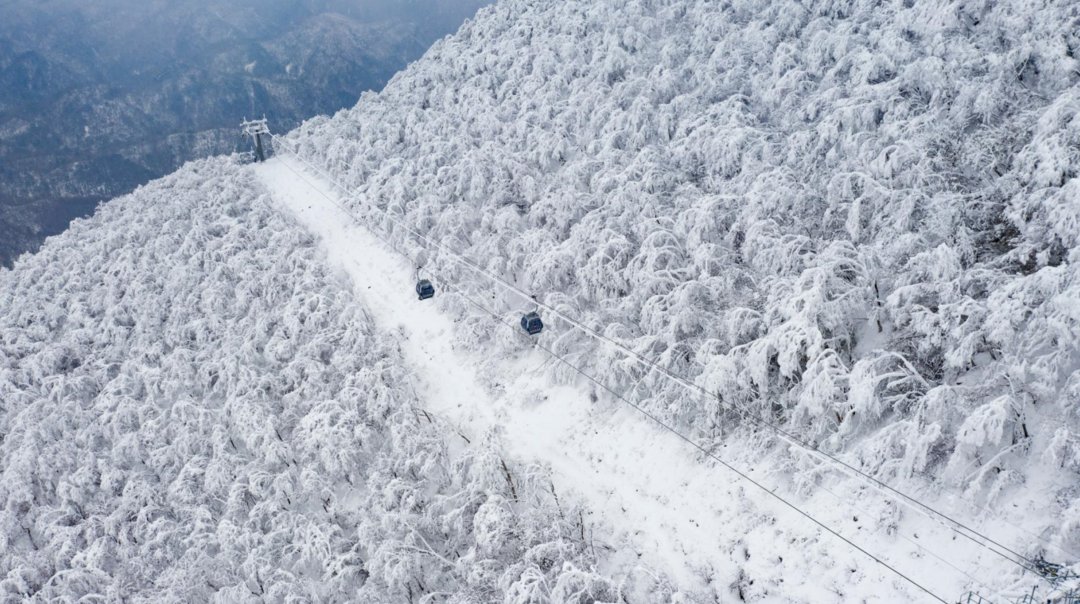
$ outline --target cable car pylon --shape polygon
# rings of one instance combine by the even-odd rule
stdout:
[[[255,160],[263,163],[266,159],[262,137],[263,135],[272,136],[268,126],[267,120],[264,115],[263,119],[255,120],[244,120],[240,126],[244,135],[251,137],[254,145]]]

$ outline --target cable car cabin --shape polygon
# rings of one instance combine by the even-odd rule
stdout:
[[[425,300],[431,298],[435,295],[435,288],[429,280],[424,279],[417,282],[416,287],[416,293],[418,294],[419,300]]]
[[[522,317],[521,322],[522,328],[531,335],[539,334],[543,328],[543,323],[537,312],[530,312]]]

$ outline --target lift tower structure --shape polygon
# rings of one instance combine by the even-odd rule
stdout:
[[[262,162],[266,160],[262,136],[270,136],[270,131],[268,127],[266,117],[259,120],[244,121],[241,125],[244,135],[251,137],[255,148],[255,158],[257,162]]]

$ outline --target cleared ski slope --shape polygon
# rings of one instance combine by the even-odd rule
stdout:
[[[716,592],[722,600],[737,597],[740,567],[780,588],[743,585],[747,598],[762,601],[934,601],[927,595],[776,502],[763,500],[762,494],[727,470],[706,460],[686,443],[617,401],[592,402],[589,388],[551,385],[544,375],[549,356],[522,343],[522,354],[496,363],[505,389],[493,394],[480,385],[477,368],[490,361],[453,347],[454,318],[440,311],[435,301],[418,301],[414,292],[414,266],[343,212],[334,186],[285,153],[254,168],[276,204],[320,238],[330,264],[344,270],[379,329],[400,334],[400,345],[429,411],[438,415],[469,440],[494,433],[505,450],[519,460],[549,464],[558,496],[581,497],[592,512],[595,545],[615,548],[614,565],[643,562],[667,573],[696,600]],[[891,504],[852,485],[830,485],[828,491],[818,490],[799,503],[825,523],[950,602],[969,588],[988,594],[1001,560],[980,558],[979,549],[925,518],[899,515]],[[784,485],[783,475],[744,469],[771,486]]]

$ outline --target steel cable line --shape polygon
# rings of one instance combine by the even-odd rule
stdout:
[[[778,436],[791,444],[805,449],[823,461],[829,461],[841,467],[854,477],[868,481],[879,490],[889,492],[905,501],[908,506],[925,515],[934,516],[947,522],[956,533],[1012,563],[1041,577],[1032,560],[1005,545],[863,471],[801,439],[796,435],[775,424],[764,419],[741,407],[719,399],[722,406],[737,413],[744,418],[770,429]],[[711,401],[717,399],[703,387],[649,359],[625,345],[610,338],[538,299],[533,295],[480,266],[456,250],[419,232],[391,216],[388,210],[377,208],[387,220],[408,233],[447,253],[452,259],[481,274],[547,311],[595,339],[610,344],[638,362],[652,368],[689,390],[696,392]],[[327,177],[331,183],[350,197],[354,194],[325,172],[302,157],[286,145],[286,149],[301,162]],[[280,140],[279,136],[270,134],[275,141]]]
[[[942,512],[899,490],[805,441],[779,426],[762,418],[739,406],[720,400],[721,405],[740,414],[744,418],[769,428],[784,440],[807,450],[823,461],[829,460],[845,469],[856,477],[869,481],[878,489],[888,491],[905,500],[909,506],[924,514],[934,515],[954,525],[953,530],[966,538],[1024,569],[1038,574],[1031,560],[1019,553]],[[638,353],[627,346],[604,335],[553,307],[536,299],[533,295],[483,268],[456,250],[419,232],[391,216],[388,210],[379,209],[386,219],[414,236],[443,251],[466,266],[519,295],[596,339],[611,344],[638,362],[654,369],[689,390],[697,392],[710,400],[716,400],[711,393],[697,384]],[[305,159],[297,151],[289,150],[297,159],[328,178],[332,184],[351,197],[352,192]],[[1009,553],[1004,553],[987,544],[993,544]],[[275,140],[281,138],[271,134]]]
[[[821,529],[832,535],[942,604],[949,604],[946,600],[887,562],[852,541],[799,507],[727,462],[717,455],[629,399],[554,351],[522,333],[512,322],[508,322],[494,310],[475,300],[463,290],[458,288],[443,288],[448,292],[452,291],[501,325],[508,328],[517,335],[604,390],[665,430],[671,433],[703,454],[726,468],[810,521]],[[355,224],[363,226],[351,212],[321,191],[316,185],[286,163],[287,168],[334,205]],[[920,545],[914,545],[936,557],[934,553]],[[380,240],[391,243],[384,238],[377,235]],[[397,249],[399,254],[406,255]],[[962,570],[955,569],[964,574]]]

